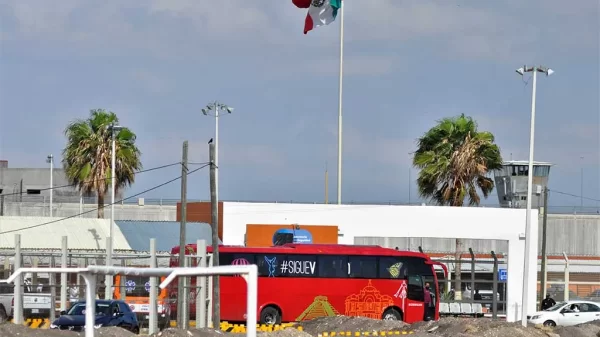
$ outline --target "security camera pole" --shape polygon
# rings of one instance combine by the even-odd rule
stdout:
[[[522,301],[521,320],[522,326],[527,327],[527,306],[529,294],[528,283],[530,271],[529,268],[530,263],[531,235],[530,237],[531,227],[532,190],[533,178],[534,144],[535,128],[536,89],[537,72],[545,73],[548,76],[555,72],[551,69],[543,66],[533,66],[531,67],[525,66],[516,70],[522,77],[526,72],[533,72],[531,117],[529,158],[528,171],[527,205],[526,212],[525,244],[524,261],[523,286]]]
[[[215,159],[214,163],[216,171],[215,170],[216,199],[217,204],[219,200],[218,191],[218,178],[219,164],[218,159],[219,137],[219,124],[220,110],[223,110],[230,114],[233,112],[234,108],[230,107],[225,104],[220,103],[215,101],[215,102],[209,104],[200,111],[206,116],[213,116],[215,119],[215,135],[214,139],[215,155]]]

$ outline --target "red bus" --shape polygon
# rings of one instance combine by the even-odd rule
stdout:
[[[261,324],[271,324],[309,320],[317,317],[342,315],[367,317],[375,319],[400,320],[410,323],[424,320],[426,315],[432,319],[439,319],[439,289],[434,265],[440,265],[447,276],[446,267],[421,253],[395,250],[376,246],[301,244],[288,244],[280,246],[263,247],[220,246],[220,265],[256,264],[259,272],[257,316]],[[246,285],[244,279],[238,276],[221,276],[221,319],[230,322],[246,321]],[[176,313],[177,282],[173,281],[169,293],[172,300],[171,312]],[[425,302],[425,284],[429,284],[434,305],[427,310]],[[174,247],[172,251],[171,266],[178,266],[179,247]],[[187,252],[196,251],[196,244],[186,246]],[[190,303],[190,318],[195,314],[195,304]],[[191,278],[191,285],[195,286],[195,278]]]

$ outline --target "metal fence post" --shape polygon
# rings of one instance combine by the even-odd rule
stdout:
[[[149,327],[149,334],[152,335],[158,332],[157,311],[157,300],[158,286],[157,277],[151,275],[150,280],[150,304]],[[150,268],[157,268],[156,247],[156,239],[151,237],[150,242]],[[163,306],[171,304],[163,303]]]
[[[469,248],[469,251],[471,259],[471,303],[475,302],[474,301],[475,287],[475,256],[473,251],[472,248]]]
[[[68,288],[67,281],[67,273],[62,272],[60,275],[61,282],[60,291],[60,311],[67,311],[67,292]],[[68,244],[68,237],[63,235],[61,246],[61,268],[67,268]]]
[[[569,301],[569,287],[570,279],[569,281],[570,276],[569,267],[570,262],[568,257],[566,253],[564,252],[563,251],[563,256],[565,261],[564,278],[564,301]]]
[[[36,273],[32,273],[31,283],[31,287],[30,291],[36,288],[38,284],[38,274]],[[32,266],[33,268],[37,268],[39,265],[39,257],[35,256],[33,257],[31,257]]]
[[[183,297],[178,300],[182,303],[181,307],[182,309],[179,314],[181,318],[181,326],[178,328],[185,329],[189,329],[189,311],[190,307],[189,302],[189,293],[190,277],[184,276],[183,275],[181,284],[184,286],[182,291]],[[184,267],[190,267],[190,260],[186,249],[184,260]]]
[[[119,279],[119,284],[117,285],[119,288],[120,299],[124,301],[126,300],[126,294],[127,290],[126,285],[127,278],[126,280],[126,275],[122,274]],[[121,265],[124,267],[128,266],[127,265],[127,263],[125,259],[122,259],[121,261]]]
[[[110,300],[108,299],[112,299],[114,290],[113,287],[113,275],[106,275],[105,278],[106,291],[105,292],[105,299]],[[107,237],[106,240],[106,253],[107,257],[105,262],[107,267],[108,266],[112,266],[112,255],[113,255],[111,238]],[[110,223],[110,227],[111,226],[115,225],[112,223]]]
[[[493,280],[492,301],[492,318],[495,319],[497,318],[497,305],[498,297],[497,299],[498,287],[498,260],[496,255],[494,251],[490,251],[493,258],[494,263],[493,266]]]
[[[51,323],[55,320],[56,316],[56,274],[52,273],[48,273],[49,277],[50,297],[50,304],[51,306],[49,315],[49,319]],[[50,268],[55,268],[55,258],[56,257],[52,256],[50,262]]]
[[[96,288],[96,283],[97,276],[89,273],[82,273],[81,275],[84,280],[86,284],[86,309],[85,318],[86,322],[94,322],[96,318],[95,312]],[[94,325],[90,324],[85,325],[85,335],[86,337],[95,335],[95,330]]]
[[[208,299],[207,304],[209,309],[211,310],[207,310],[207,324],[209,328],[217,328],[219,324],[215,325],[213,319],[213,314],[212,316],[213,310],[212,311],[213,301],[212,291],[213,287],[213,277],[208,277],[208,284],[207,293]],[[207,263],[209,267],[213,267],[212,254],[210,255],[207,254]]]
[[[206,277],[202,276],[196,278],[196,318],[195,316],[196,324],[196,328],[198,329],[206,327],[206,312],[207,308],[206,303]],[[198,267],[202,268],[206,267],[206,240],[197,240],[197,255]]]
[[[14,282],[14,313],[13,315],[15,324],[23,324],[24,320],[23,319],[23,276],[20,274]],[[21,239],[20,234],[15,234],[15,246],[14,269],[13,273],[22,267]]]

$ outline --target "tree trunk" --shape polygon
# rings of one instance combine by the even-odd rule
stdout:
[[[97,196],[98,205],[97,218],[102,219],[104,219],[104,193],[99,192]]]
[[[461,266],[461,257],[463,250],[463,244],[462,239],[456,237],[455,246],[455,281],[454,285],[455,295],[455,300],[462,300],[462,292],[461,271],[462,273]]]

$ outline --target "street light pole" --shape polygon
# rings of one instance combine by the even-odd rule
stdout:
[[[115,195],[116,173],[116,145],[115,132],[122,130],[122,127],[114,124],[112,124],[108,127],[111,133],[111,174],[110,178],[111,182],[111,207],[109,227],[109,246],[107,250],[107,260],[106,262],[107,266],[112,265],[112,258],[114,247],[113,248],[114,238],[114,213]],[[106,288],[105,295],[106,299],[112,299],[113,295],[112,282],[113,279],[111,275],[107,275],[105,283],[106,283]]]
[[[581,176],[580,195],[580,203],[581,201],[580,209],[580,213],[584,212],[583,211],[584,195],[583,197],[584,181],[584,167],[583,169],[584,158],[585,157],[581,156]]]
[[[214,140],[215,148],[215,173],[216,199],[217,205],[219,200],[219,193],[218,195],[219,187],[219,181],[218,177],[219,169],[219,158],[218,154],[219,144],[219,124],[220,110],[223,110],[230,114],[233,112],[233,108],[221,103],[215,101],[215,102],[209,104],[200,111],[206,116],[211,116],[215,117],[215,136]]]
[[[53,217],[53,156],[51,153],[47,158],[47,163],[51,164],[50,165],[50,180],[49,193],[50,191],[49,200],[49,217]]]
[[[535,121],[537,73],[540,72],[544,73],[548,76],[555,72],[549,68],[541,66],[537,66],[529,67],[525,66],[516,70],[522,77],[525,72],[533,72],[532,97],[530,131],[529,163],[528,166],[528,177],[527,200],[526,217],[524,262],[523,285],[522,301],[521,320],[522,326],[527,327],[527,308],[529,293],[529,275],[530,271],[529,265],[531,245],[531,219],[532,197],[533,173],[535,127]]]
[[[411,203],[411,179],[412,181],[411,174],[411,166],[409,162],[408,175],[408,204],[410,207]],[[411,153],[408,153],[410,158]]]

